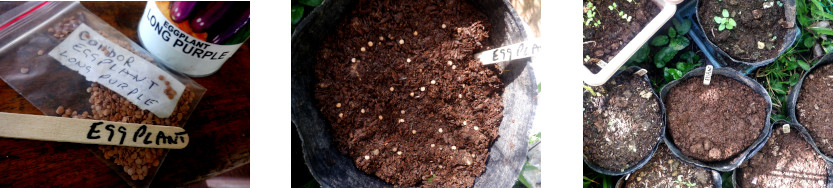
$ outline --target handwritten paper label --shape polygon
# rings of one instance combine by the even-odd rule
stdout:
[[[541,46],[537,42],[533,41],[527,41],[525,42],[519,43],[507,46],[500,47],[495,49],[485,51],[480,53],[476,55],[484,65],[489,64],[523,58],[529,57],[533,56],[541,51]]]
[[[703,83],[705,85],[710,85],[711,75],[712,77],[713,66],[711,65],[707,65],[705,68],[704,78]]]
[[[96,82],[121,95],[140,108],[150,111],[160,118],[166,118],[171,115],[185,87],[182,83],[169,74],[153,64],[122,47],[110,41],[85,24],[82,24],[48,54],[66,67],[79,73],[89,81]]]

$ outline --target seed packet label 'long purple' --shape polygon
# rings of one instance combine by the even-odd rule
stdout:
[[[81,24],[63,41],[47,54],[52,57],[66,67],[75,71],[84,76],[86,80],[98,83],[121,95],[140,108],[151,112],[161,118],[166,118],[171,115],[185,87],[182,83],[169,74],[158,67],[137,55],[105,38],[85,24]]]

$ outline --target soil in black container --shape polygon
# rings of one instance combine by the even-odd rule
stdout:
[[[825,162],[811,146],[811,145],[802,138],[797,130],[793,129],[788,133],[783,132],[782,128],[778,127],[760,151],[745,163],[736,171],[737,183],[742,187],[825,187],[827,178],[827,166]]]
[[[784,36],[789,29],[795,27],[794,22],[788,22],[785,17],[785,9],[784,4],[779,1],[773,0],[726,0],[722,1],[708,0],[701,0],[698,9],[699,19],[706,36],[715,44],[732,57],[739,60],[748,61],[759,61],[777,57],[785,39]],[[719,17],[723,20],[731,18],[737,24],[731,29],[726,28],[728,23],[723,24],[725,29],[720,30],[721,24],[716,21],[715,17]],[[728,17],[723,16],[724,9],[728,13]]]
[[[634,172],[624,184],[627,188],[636,187],[686,187],[714,187],[714,180],[711,172],[706,169],[697,167],[686,163],[675,158],[663,143],[658,149],[655,154],[645,166]]]
[[[725,160],[735,157],[753,143],[760,134],[766,122],[766,101],[750,87],[734,79],[719,75],[712,75],[711,85],[702,85],[702,76],[688,78],[672,88],[666,96],[666,104],[668,128],[675,144],[685,155],[701,161],[710,162]]]
[[[584,92],[583,105],[583,132],[584,136],[583,143],[583,154],[588,161],[601,167],[613,171],[622,171],[637,164],[641,160],[648,156],[660,138],[662,122],[662,114],[659,100],[654,94],[650,83],[641,76],[628,73],[621,73],[610,80],[604,85],[592,88],[598,97],[589,92]]]
[[[830,125],[833,120],[833,66],[825,65],[815,69],[804,78],[800,92],[796,105],[796,117],[799,122],[804,125],[818,147],[822,152],[829,156],[833,153],[833,126]]]
[[[583,56],[585,58],[584,65],[596,74],[601,68],[596,64],[600,61],[608,62],[644,28],[661,10],[652,0],[641,0],[637,1],[629,0],[583,0]]]
[[[503,105],[501,96],[504,87],[496,67],[484,67],[472,54],[489,48],[489,24],[487,16],[465,1],[370,1],[360,0],[323,43],[315,69],[318,80],[315,93],[318,107],[331,125],[334,142],[339,151],[353,160],[358,169],[397,186],[419,186],[464,187],[472,186],[475,178],[485,171],[490,148],[498,134],[498,127],[502,119]]]

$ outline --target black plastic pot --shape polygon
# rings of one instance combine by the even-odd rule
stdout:
[[[658,101],[660,108],[661,112],[660,133],[657,139],[656,143],[654,143],[650,153],[644,157],[635,165],[625,169],[624,171],[619,171],[607,169],[603,168],[592,162],[588,161],[586,157],[583,157],[583,160],[586,165],[595,171],[599,173],[608,175],[613,176],[619,176],[631,173],[642,167],[649,162],[651,158],[657,150],[662,140],[662,138],[665,133],[666,112],[662,101],[656,93],[656,92],[652,90],[653,95]],[[626,74],[631,75],[643,68],[633,66],[623,70],[621,70],[615,73],[608,82],[609,82],[621,74]],[[642,76],[644,81],[651,85],[651,82],[647,74]]]
[[[782,3],[785,10],[785,16],[786,21],[794,23],[794,27],[788,30],[785,34],[785,36],[779,36],[777,37],[785,39],[783,44],[779,51],[779,55],[772,58],[755,62],[751,62],[737,59],[727,54],[721,47],[714,44],[709,36],[712,35],[707,35],[701,23],[701,17],[698,12],[698,10],[700,4],[700,0],[696,0],[694,8],[694,12],[696,16],[695,22],[698,29],[693,29],[697,35],[703,36],[706,40],[709,46],[715,50],[720,55],[732,61],[733,62],[751,66],[755,68],[767,65],[773,62],[782,54],[793,45],[800,35],[800,30],[798,29],[798,25],[796,21],[796,9],[795,0],[781,0]],[[706,21],[714,21],[713,17],[707,17]],[[744,4],[748,2],[740,2]]]
[[[717,171],[713,170],[709,170],[713,179],[713,187],[716,188],[721,188],[723,180],[721,174]],[[615,185],[615,188],[622,188],[624,187],[626,182],[629,178],[631,174],[630,173],[626,175],[621,177],[620,177]],[[700,187],[702,186],[697,186]]]
[[[791,129],[794,131],[798,131],[802,138],[812,146],[816,152],[824,158],[824,156],[816,146],[812,140],[808,132],[804,126],[799,124],[794,121],[792,122],[788,122],[783,120],[779,120],[774,123],[773,129],[779,129],[785,124],[789,124]],[[827,160],[825,160],[827,167],[827,173],[826,188],[833,188],[833,163]],[[740,187],[737,182],[738,177],[737,176],[739,170],[742,170],[742,168],[739,168],[732,171],[731,181],[734,187]],[[755,150],[755,153],[762,148],[761,146]],[[751,159],[750,155],[747,159]]]
[[[333,1],[327,0],[310,13],[308,17],[299,24],[292,36],[292,62],[291,66],[292,86],[292,120],[302,141],[305,161],[316,180],[324,187],[389,187],[393,186],[376,177],[358,170],[352,160],[338,152],[331,140],[330,125],[315,105],[314,86],[317,81],[314,74],[315,53],[323,40],[335,27],[340,19],[355,6],[355,0]],[[499,76],[506,86],[503,93],[504,113],[499,129],[499,136],[491,147],[485,172],[475,179],[474,187],[511,187],[517,179],[525,160],[528,142],[528,130],[532,124],[536,103],[537,87],[532,68],[528,65],[531,61],[530,57],[499,64],[501,70],[506,70]],[[472,4],[487,15],[492,24],[490,31],[490,40],[493,45],[500,46],[522,42],[528,38],[524,24],[507,0],[472,0]]]
[[[807,71],[802,75],[799,81],[793,88],[790,92],[787,98],[787,112],[790,118],[795,122],[799,124],[802,123],[797,119],[796,109],[797,101],[800,96],[800,92],[802,88],[803,82],[807,76],[819,67],[826,66],[833,63],[833,53],[829,53],[824,56],[814,65]],[[808,141],[815,150],[827,161],[833,163],[833,157],[822,152],[814,141],[812,137],[808,133]]]
[[[753,155],[756,151],[760,149],[769,137],[771,133],[772,124],[770,122],[772,107],[771,99],[767,91],[757,82],[732,69],[724,68],[715,68],[712,75],[721,75],[738,81],[751,88],[762,97],[767,103],[765,124],[761,131],[761,133],[752,144],[735,157],[726,160],[713,162],[705,162],[690,157],[683,154],[674,142],[669,130],[665,132],[664,141],[675,156],[684,161],[699,167],[725,172],[734,170],[745,160]],[[660,95],[661,99],[665,101],[668,94],[673,87],[683,81],[693,77],[702,77],[705,72],[705,67],[700,67],[685,74],[682,78],[673,81],[664,86],[661,90]]]

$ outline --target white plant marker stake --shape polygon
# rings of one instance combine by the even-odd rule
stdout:
[[[705,85],[710,85],[710,83],[712,75],[713,66],[712,65],[708,65],[705,67],[705,71],[703,83]]]
[[[506,46],[499,47],[494,49],[485,51],[475,54],[475,56],[480,60],[483,65],[486,65],[505,61],[509,61],[533,56],[540,52],[541,52],[541,45],[535,41],[537,39],[531,39],[527,41]]]
[[[783,133],[789,133],[790,131],[790,125],[788,124],[784,124],[783,126],[782,124],[782,129]]]
[[[0,112],[0,137],[46,141],[66,142],[86,144],[107,145],[125,146],[151,148],[181,149],[188,145],[190,139],[184,129],[179,127],[151,125],[85,119],[67,118],[51,116],[20,114],[8,113]]]

